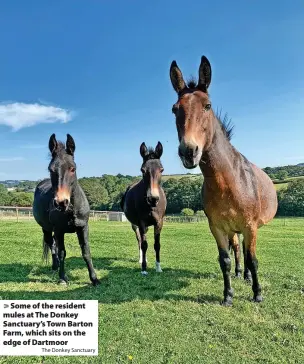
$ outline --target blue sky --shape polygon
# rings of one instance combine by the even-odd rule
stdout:
[[[172,59],[176,60],[186,78],[197,73],[201,55],[206,55],[212,64],[213,74],[210,92],[213,105],[227,111],[235,125],[234,146],[250,160],[261,167],[291,164],[304,162],[303,136],[304,132],[303,114],[304,110],[304,6],[302,0],[284,1],[194,1],[168,0],[164,1],[56,0],[49,1],[27,0],[2,0],[0,6],[0,179],[39,179],[47,176],[48,154],[48,139],[53,132],[62,140],[69,132],[75,139],[78,176],[99,176],[103,174],[140,174],[139,144],[143,141],[154,147],[159,139],[164,145],[163,163],[166,173],[187,173],[177,155],[178,140],[171,106],[177,100],[169,79],[169,69]]]

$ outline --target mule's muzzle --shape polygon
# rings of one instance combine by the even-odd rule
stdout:
[[[159,201],[159,196],[155,196],[149,195],[151,196],[147,196],[147,203],[152,207],[156,207],[158,205]]]
[[[59,200],[55,198],[54,201],[54,205],[56,209],[61,211],[64,212],[68,209],[69,205],[69,200],[67,199],[61,200],[63,201],[57,201]]]
[[[60,187],[59,187],[54,199],[54,205],[56,208],[57,209],[64,212],[65,211],[68,209],[70,202],[70,193],[68,188],[64,185]]]
[[[185,168],[190,169],[196,168],[199,163],[201,157],[201,153],[200,149],[197,145],[193,145],[189,146],[189,145],[182,144],[179,146],[178,153],[180,158]]]

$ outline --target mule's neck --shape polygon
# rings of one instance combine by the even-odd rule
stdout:
[[[81,192],[79,183],[76,176],[76,178],[71,188],[71,201],[74,207],[77,207],[77,201],[80,199],[76,198],[81,195]]]
[[[228,185],[230,180],[234,178],[233,172],[233,168],[235,155],[235,149],[230,143],[223,131],[220,123],[214,114],[213,126],[214,128],[214,133],[210,144],[208,148],[204,151],[199,165],[201,170],[204,177],[204,183],[209,183],[210,181],[214,185],[220,184],[222,186],[225,181]]]

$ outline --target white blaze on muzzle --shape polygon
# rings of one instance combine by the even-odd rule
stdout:
[[[59,187],[55,197],[56,202],[59,203],[66,201],[70,202],[70,192],[67,186],[64,185]]]

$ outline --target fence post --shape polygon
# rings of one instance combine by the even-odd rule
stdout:
[[[17,222],[19,222],[19,210],[17,207],[16,210]]]

